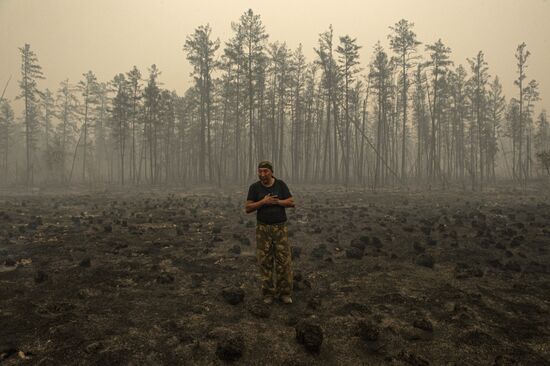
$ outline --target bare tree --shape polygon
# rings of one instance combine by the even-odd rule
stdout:
[[[397,54],[398,61],[401,68],[401,101],[403,117],[402,118],[402,136],[401,159],[401,176],[402,180],[406,180],[406,164],[405,160],[406,150],[406,138],[407,134],[406,130],[407,118],[408,96],[409,80],[408,76],[409,70],[413,65],[412,61],[415,59],[416,47],[422,43],[416,40],[416,35],[412,30],[414,23],[402,19],[390,28],[394,33],[388,36],[392,50]]]
[[[32,160],[36,139],[35,133],[38,121],[36,120],[38,99],[41,94],[37,88],[37,80],[44,79],[41,66],[38,63],[38,59],[35,53],[30,48],[30,44],[25,44],[24,47],[19,48],[22,57],[21,74],[21,78],[19,85],[21,92],[17,98],[24,100],[24,113],[25,135],[26,157],[26,186],[33,185],[33,165]]]
[[[472,104],[474,117],[472,121],[477,126],[477,133],[474,133],[472,125],[470,130],[471,139],[471,166],[472,188],[474,191],[477,185],[476,172],[479,168],[479,191],[483,190],[484,170],[484,162],[485,158],[484,153],[485,118],[486,108],[485,110],[486,91],[486,87],[489,77],[487,64],[484,58],[483,52],[479,51],[474,59],[468,59],[472,73],[470,81],[472,92],[470,97]],[[477,152],[474,153],[475,150],[473,138],[477,135]]]
[[[111,83],[115,96],[112,102],[112,131],[113,141],[116,142],[119,155],[120,169],[120,182],[123,186],[125,182],[125,163],[126,143],[129,136],[130,124],[130,120],[132,111],[131,92],[131,86],[124,74],[120,73],[114,77]]]
[[[443,44],[440,38],[438,41],[433,44],[426,45],[426,51],[428,51],[430,59],[423,66],[431,68],[432,78],[432,92],[427,94],[429,99],[431,94],[430,110],[431,120],[431,135],[429,147],[429,157],[428,174],[431,181],[435,182],[436,178],[441,178],[440,159],[442,158],[437,154],[436,145],[439,139],[440,115],[440,100],[438,99],[443,77],[447,71],[449,65],[453,63],[449,58],[451,49]]]
[[[211,41],[211,29],[209,25],[198,27],[193,35],[189,36],[185,42],[184,49],[187,53],[187,57],[194,69],[192,75],[197,83],[197,87],[200,92],[200,119],[201,123],[199,141],[200,150],[199,153],[199,179],[205,182],[205,166],[208,167],[208,181],[213,180],[213,159],[211,136],[211,105],[212,73],[218,65],[215,57],[215,53],[218,49],[220,45],[219,40]],[[208,159],[208,163],[206,164],[206,159]]]
[[[79,82],[77,86],[83,99],[82,102],[82,108],[81,113],[83,120],[82,129],[83,133],[82,154],[82,181],[86,183],[86,164],[87,160],[89,125],[92,120],[91,111],[93,105],[97,104],[96,94],[97,90],[97,79],[95,75],[92,71],[89,71],[83,75],[84,79]]]
[[[344,108],[345,130],[344,136],[345,138],[345,153],[344,157],[345,161],[345,173],[344,182],[347,187],[349,183],[351,155],[350,154],[351,145],[350,128],[351,119],[350,112],[350,96],[352,84],[356,81],[356,74],[360,72],[359,63],[359,51],[361,47],[357,45],[357,40],[347,35],[340,38],[340,44],[336,50],[340,57],[340,72],[344,85],[343,91],[344,95]]]
[[[527,174],[525,167],[523,147],[524,133],[524,94],[525,92],[523,82],[526,77],[527,60],[531,53],[526,48],[525,41],[517,47],[515,55],[517,63],[517,68],[518,78],[513,82],[519,89],[519,110],[518,141],[518,149],[517,166],[519,170],[521,179],[524,185],[526,184]]]
[[[2,178],[1,183],[8,183],[9,172],[10,142],[11,141],[14,128],[14,113],[12,108],[10,104],[7,100],[0,100],[0,169],[2,172]]]
[[[135,65],[130,71],[125,74],[130,85],[131,93],[131,132],[132,137],[131,154],[130,158],[131,160],[130,166],[131,170],[131,178],[133,183],[136,184],[136,171],[137,167],[136,150],[136,130],[138,122],[139,113],[141,105],[140,104],[140,100],[142,99],[141,80],[141,73]]]
[[[506,106],[505,98],[502,92],[502,86],[500,83],[498,76],[496,76],[490,86],[488,93],[488,132],[487,136],[488,140],[487,145],[487,155],[488,167],[487,172],[493,183],[496,181],[496,174],[495,172],[497,153],[499,149],[498,145],[499,141],[499,133]],[[503,155],[506,152],[502,151]]]

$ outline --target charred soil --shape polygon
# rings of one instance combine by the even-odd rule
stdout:
[[[255,217],[244,213],[245,192],[175,192],[21,195],[0,197],[0,364],[83,365],[212,365],[228,363],[262,365],[360,364],[421,365],[541,365],[550,363],[550,210],[548,197],[511,191],[478,194],[370,192],[301,187],[292,190],[298,207],[287,211],[295,277],[293,304],[265,304],[259,294],[255,250]]]

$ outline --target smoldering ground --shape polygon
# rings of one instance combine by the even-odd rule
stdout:
[[[136,364],[281,364],[298,365],[321,364],[468,365],[547,364],[550,356],[549,226],[550,205],[547,197],[535,192],[505,191],[481,194],[372,192],[299,186],[293,190],[298,208],[287,210],[294,261],[294,304],[264,305],[260,298],[255,257],[254,216],[244,214],[244,191],[212,191],[127,193],[117,192],[2,196],[0,218],[0,359],[3,364]]]

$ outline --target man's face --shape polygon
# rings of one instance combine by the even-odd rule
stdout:
[[[272,173],[270,169],[266,168],[258,168],[258,175],[260,180],[265,184],[265,183],[269,183],[271,181]]]

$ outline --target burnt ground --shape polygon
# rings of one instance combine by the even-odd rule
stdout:
[[[228,363],[262,365],[278,364],[293,365],[329,364],[342,365],[541,365],[550,363],[550,202],[548,194],[505,191],[480,194],[368,192],[291,186],[299,208],[288,210],[290,237],[294,250],[295,289],[293,305],[277,303],[267,306],[260,301],[254,250],[255,216],[243,214],[244,191],[138,192],[134,193],[108,192],[0,196],[0,365],[29,364],[52,365],[168,365],[179,364],[214,365]]]

